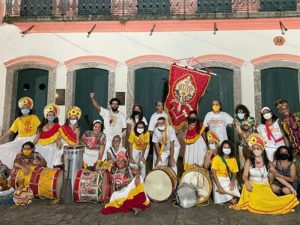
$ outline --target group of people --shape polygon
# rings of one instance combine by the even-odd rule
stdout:
[[[63,145],[71,146],[84,145],[83,165],[84,169],[97,170],[107,161],[112,163],[111,171],[112,195],[110,201],[101,212],[105,214],[120,211],[128,211],[132,209],[137,212],[148,207],[150,203],[144,190],[143,181],[147,174],[146,167],[151,141],[153,145],[153,170],[159,166],[171,167],[178,174],[177,161],[180,150],[184,148],[183,169],[188,170],[194,166],[203,167],[210,171],[213,184],[213,196],[215,204],[230,202],[233,209],[240,210],[248,210],[255,213],[280,214],[291,212],[299,203],[296,197],[297,193],[300,153],[300,114],[289,112],[287,100],[279,100],[276,104],[281,116],[277,118],[269,107],[262,107],[261,112],[261,124],[257,126],[247,107],[243,105],[237,105],[234,119],[227,113],[222,111],[222,106],[219,100],[212,101],[212,111],[207,113],[203,122],[199,119],[197,111],[190,112],[183,128],[183,137],[177,134],[164,111],[163,101],[156,102],[156,110],[148,123],[139,104],[133,106],[131,116],[126,120],[125,115],[119,111],[120,101],[116,98],[110,99],[110,109],[106,109],[97,102],[94,93],[90,93],[90,100],[102,118],[94,120],[91,126],[91,130],[85,131],[81,137],[79,123],[81,115],[81,109],[75,106],[68,109],[65,123],[61,126],[58,121],[59,109],[55,104],[48,104],[44,109],[44,116],[42,123],[33,112],[33,101],[28,97],[21,98],[18,102],[20,114],[6,133],[0,137],[0,143],[7,139],[11,134],[19,134],[13,141],[0,145],[0,159],[11,169],[15,167],[20,168],[26,176],[29,172],[31,165],[37,166],[60,167],[63,163]],[[236,134],[235,144],[228,139],[226,126],[232,126]],[[241,194],[238,179],[239,171],[242,171],[243,188]],[[118,199],[122,199],[121,205]]]

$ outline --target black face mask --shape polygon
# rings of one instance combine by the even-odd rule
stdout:
[[[140,114],[140,111],[133,111],[133,115],[137,115]]]
[[[195,123],[197,120],[197,118],[189,118],[188,121],[190,123]]]
[[[287,160],[289,157],[289,155],[287,154],[279,154],[278,156],[279,160]]]

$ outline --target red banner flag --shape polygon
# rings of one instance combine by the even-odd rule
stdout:
[[[197,106],[201,96],[204,94],[209,82],[211,75],[207,73],[196,70],[185,68],[174,64],[171,66],[169,80],[169,92],[167,98],[165,102],[165,109],[169,116],[169,122],[176,130],[180,130],[183,126],[190,112],[194,110],[198,110]]]

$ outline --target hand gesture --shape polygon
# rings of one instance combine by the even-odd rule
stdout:
[[[95,93],[93,92],[90,93],[90,98],[94,98],[95,97]]]

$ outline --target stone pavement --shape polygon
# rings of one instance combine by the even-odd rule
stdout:
[[[210,204],[206,206],[199,206],[188,209],[174,207],[170,201],[163,203],[153,203],[150,208],[143,212],[141,212],[136,216],[132,213],[119,213],[111,215],[103,215],[98,212],[104,206],[91,203],[78,203],[69,205],[57,204],[50,204],[50,200],[34,200],[33,204],[26,206],[6,206],[0,205],[0,224],[3,225],[43,224],[48,225],[54,224],[65,225],[63,224],[82,225],[89,224],[94,225],[98,224],[105,225],[120,225],[124,224],[129,225],[134,224],[138,225],[145,224],[172,225],[222,225],[265,225],[269,224],[276,225],[295,225],[300,224],[300,206],[297,207],[295,212],[287,215],[259,215],[246,212],[234,211],[230,209],[225,205],[218,205]]]

